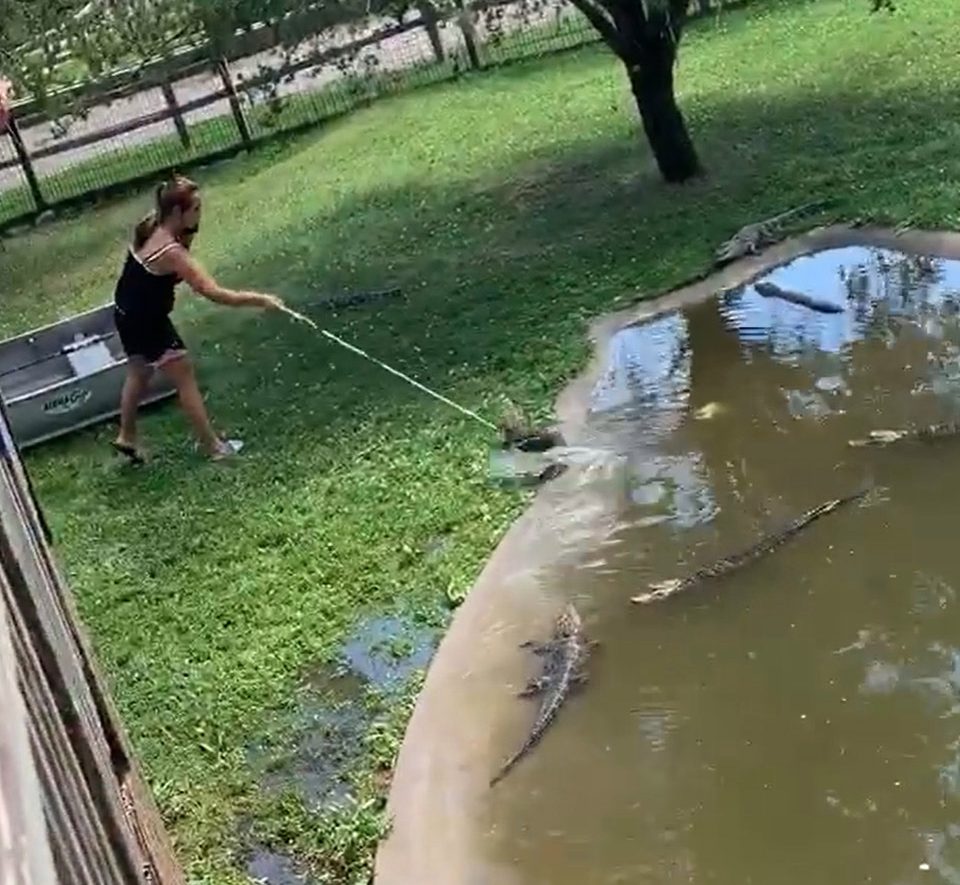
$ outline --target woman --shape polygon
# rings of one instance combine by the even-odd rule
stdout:
[[[113,448],[138,465],[145,460],[138,447],[136,420],[139,404],[154,371],[162,371],[176,388],[181,405],[190,421],[200,447],[215,461],[237,454],[243,444],[237,440],[221,440],[212,428],[186,347],[169,318],[175,302],[174,288],[181,281],[188,283],[195,292],[219,304],[235,307],[283,308],[283,302],[275,296],[245,291],[235,291],[221,286],[193,259],[188,250],[199,227],[201,202],[198,185],[185,177],[175,176],[157,189],[156,208],[138,224],[115,291],[114,316],[119,339],[128,358],[128,368],[121,398],[120,431]]]

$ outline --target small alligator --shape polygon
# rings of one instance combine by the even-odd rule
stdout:
[[[506,405],[497,426],[501,436],[503,449],[513,448],[523,452],[542,453],[556,447],[563,447],[566,443],[560,431],[555,428],[534,428],[516,405],[505,397]]]
[[[845,309],[842,305],[812,297],[802,293],[782,288],[773,283],[761,281],[754,284],[755,291],[763,297],[770,298],[777,298],[819,312],[829,314],[836,314],[843,313]]]
[[[555,428],[529,429],[518,431],[506,426],[501,426],[502,444],[503,449],[515,448],[520,451],[530,453],[542,453],[557,447],[562,447],[566,445],[565,440],[561,433]]]
[[[814,521],[832,512],[842,506],[865,497],[870,489],[866,487],[852,494],[825,502],[806,512],[778,531],[766,535],[749,547],[702,568],[683,579],[671,579],[650,584],[651,591],[632,597],[631,602],[638,604],[647,604],[663,600],[696,586],[709,579],[720,578],[774,550],[795,536]]]
[[[551,639],[545,643],[525,642],[521,646],[544,658],[542,675],[529,681],[526,687],[519,693],[520,697],[541,697],[539,713],[528,737],[521,747],[502,767],[489,783],[491,787],[497,784],[539,741],[558,713],[560,708],[574,687],[584,683],[587,678],[584,668],[593,644],[587,641],[583,631],[580,615],[572,604],[568,604],[557,619]]]
[[[823,207],[827,201],[818,201],[799,206],[762,221],[744,226],[731,238],[722,244],[715,252],[715,265],[719,267],[746,256],[757,254],[760,250],[781,240],[781,227],[792,218]]]
[[[853,447],[880,446],[889,444],[902,440],[910,440],[922,442],[932,442],[948,438],[960,436],[960,422],[945,422],[922,427],[899,430],[880,430],[870,431],[867,438],[848,440],[848,446]]]
[[[398,287],[384,290],[350,293],[323,298],[312,302],[312,306],[338,309],[362,306],[380,301],[403,297],[403,292]]]

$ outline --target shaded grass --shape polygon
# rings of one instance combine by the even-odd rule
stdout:
[[[340,314],[312,312],[335,332],[481,411],[493,411],[502,392],[541,414],[587,355],[582,326],[589,316],[663,289],[707,266],[714,246],[742,225],[821,195],[837,198],[837,215],[957,228],[959,69],[949,44],[960,10],[942,0],[905,5],[895,17],[868,16],[861,4],[827,0],[806,4],[772,2],[693,32],[684,44],[679,75],[682,103],[711,175],[682,189],[661,185],[640,140],[621,71],[608,53],[593,48],[397,98],[338,122],[324,133],[210,172],[199,253],[224,282],[277,291],[308,312],[311,299],[342,289],[402,285],[408,301]],[[217,882],[239,881],[237,821],[249,818],[277,844],[289,844],[331,882],[362,881],[379,828],[379,781],[371,773],[393,754],[406,714],[384,721],[356,773],[358,806],[319,821],[292,801],[265,801],[252,780],[242,750],[288,704],[307,666],[333,657],[350,627],[365,613],[396,608],[429,622],[443,621],[447,600],[462,595],[526,498],[488,488],[484,431],[284,319],[216,309],[184,297],[181,326],[196,350],[216,420],[247,438],[250,453],[236,469],[221,470],[194,460],[180,415],[166,408],[144,420],[144,430],[162,458],[146,472],[121,472],[105,452],[110,427],[42,448],[27,459],[80,603],[180,852],[194,877]],[[147,203],[144,196],[11,240],[4,254],[4,333],[107,300],[129,227]],[[427,555],[437,537],[448,539],[441,556]]]

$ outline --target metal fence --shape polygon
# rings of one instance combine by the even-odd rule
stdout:
[[[26,106],[14,107],[14,117],[6,135],[0,137],[0,230],[31,219],[50,208],[118,189],[165,171],[229,155],[278,135],[322,122],[381,96],[456,77],[463,73],[595,42],[598,34],[567,0],[544,0],[522,3],[489,0],[446,19],[437,15],[428,1],[400,20],[367,21],[362,28],[334,27],[309,38],[291,54],[269,44],[269,34],[214,62],[200,46],[149,70],[116,76],[108,91],[85,97],[85,113],[65,127]],[[693,0],[693,13],[704,14],[720,8],[724,0]]]

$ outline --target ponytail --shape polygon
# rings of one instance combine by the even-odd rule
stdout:
[[[162,221],[176,208],[186,211],[192,204],[199,188],[192,180],[176,174],[170,180],[162,182],[154,191],[154,209],[139,221],[134,230],[134,249],[140,249]]]
[[[158,214],[156,210],[152,210],[138,222],[134,229],[133,245],[135,250],[140,250],[155,230],[158,223]]]

